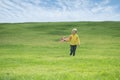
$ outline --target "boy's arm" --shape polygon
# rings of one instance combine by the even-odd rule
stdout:
[[[80,44],[80,40],[78,36],[77,41],[79,46]]]
[[[64,41],[69,42],[70,41],[72,37],[70,35],[68,38],[64,39]]]

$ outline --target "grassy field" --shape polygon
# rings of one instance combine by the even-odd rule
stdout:
[[[0,80],[120,80],[120,22],[63,22],[59,23],[55,22],[57,23],[34,23],[4,24],[0,24]],[[60,38],[63,36],[69,36],[71,32],[71,29],[75,27],[78,28],[78,33],[81,41],[81,45],[77,47],[77,53],[75,57],[71,56],[69,56],[69,43],[63,43],[59,42]]]

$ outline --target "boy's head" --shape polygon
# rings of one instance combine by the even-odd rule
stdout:
[[[76,34],[77,33],[77,29],[75,28],[72,29],[72,34]]]

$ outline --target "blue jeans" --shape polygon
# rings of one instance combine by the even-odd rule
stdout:
[[[77,45],[70,45],[70,57],[71,55],[75,56]]]

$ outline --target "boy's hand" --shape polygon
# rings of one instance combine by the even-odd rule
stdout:
[[[66,37],[64,36],[63,36],[60,41],[61,42],[65,42],[66,41]]]
[[[60,41],[63,42],[68,42],[69,40],[69,38],[64,36],[63,36]]]
[[[80,44],[77,45],[80,46]]]

